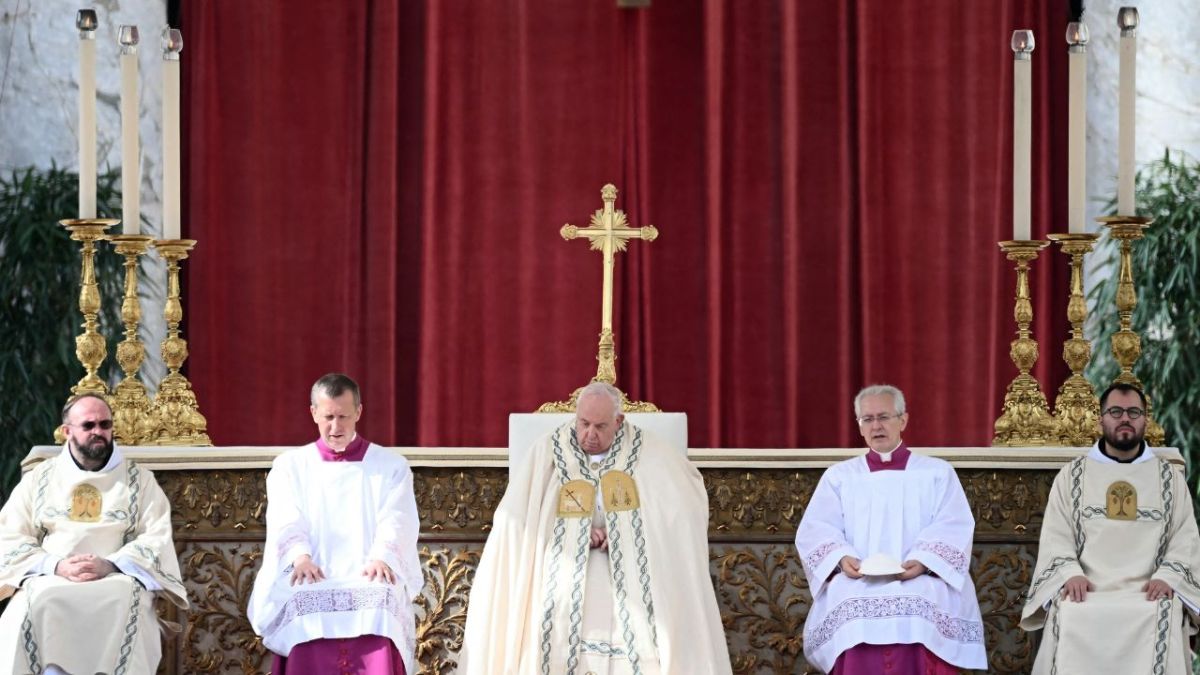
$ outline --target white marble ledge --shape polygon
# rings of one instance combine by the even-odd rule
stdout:
[[[124,455],[154,470],[247,469],[268,468],[276,455],[293,448],[264,446],[190,447],[145,447],[122,447]],[[785,469],[820,469],[863,453],[863,449],[826,448],[822,449],[691,448],[688,454],[693,463],[700,468]],[[989,447],[913,448],[915,452],[944,459],[959,469],[1056,469],[1088,449],[1076,447],[1005,448]],[[503,468],[508,466],[507,448],[433,447],[397,447],[389,449],[405,456],[412,466],[456,468],[490,467]],[[62,446],[35,446],[22,462],[22,469],[27,470],[37,463],[58,453]],[[1156,448],[1156,452],[1182,467],[1185,461],[1177,448]]]

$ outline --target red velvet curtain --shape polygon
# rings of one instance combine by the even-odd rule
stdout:
[[[1014,367],[1008,358],[1015,276],[995,242],[1011,237],[1012,29],[1034,29],[1034,236],[1065,229],[1065,10],[1036,0],[855,2],[654,0],[650,9],[619,9],[614,1],[184,2],[187,234],[200,242],[186,268],[188,371],[217,444],[295,444],[315,435],[306,411],[308,385],[327,370],[348,371],[364,385],[364,435],[385,445],[504,446],[508,414],[564,397],[594,374],[600,316],[601,256],[557,234],[564,222],[586,225],[604,183],[614,182],[633,225],[655,224],[661,235],[655,243],[634,242],[617,262],[616,331],[619,385],[633,397],[688,414],[694,447],[822,447],[859,445],[850,399],[863,384],[888,381],[907,391],[912,418],[907,437],[917,445],[986,445]],[[1034,268],[1035,332],[1043,351],[1035,373],[1051,397],[1066,373],[1058,352],[1065,335],[1066,269],[1057,250],[1047,250]]]

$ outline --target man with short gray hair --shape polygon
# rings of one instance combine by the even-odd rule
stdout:
[[[887,673],[914,675],[957,673],[959,669],[987,669],[981,615],[969,571],[974,525],[967,499],[951,465],[942,460],[911,453],[901,438],[909,419],[902,391],[890,385],[875,385],[862,389],[854,400],[856,421],[868,447],[866,454],[832,465],[822,477],[804,513],[795,540],[813,600],[804,628],[804,653],[809,662],[825,672],[841,674]]]
[[[529,459],[513,467],[508,488],[495,513],[494,524],[477,569],[470,598],[459,672],[468,675],[526,675],[530,673],[724,675],[732,672],[708,566],[708,499],[700,474],[683,453],[623,419],[620,392],[606,383],[594,382],[581,389],[574,418],[534,444]]]

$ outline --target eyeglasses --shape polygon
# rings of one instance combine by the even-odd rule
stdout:
[[[1103,414],[1108,416],[1114,419],[1118,419],[1124,415],[1131,420],[1135,420],[1141,418],[1146,412],[1142,409],[1137,407],[1123,408],[1118,406],[1114,406],[1103,411]]]
[[[864,416],[856,418],[859,424],[863,426],[868,426],[873,424],[877,421],[883,424],[887,423],[894,419],[898,419],[902,415],[886,414],[882,414],[878,415]]]
[[[74,426],[80,428],[85,431],[90,431],[97,427],[98,427],[102,430],[109,430],[113,427],[113,422],[110,418],[105,420],[95,421],[87,421],[80,424],[68,424],[68,426]]]

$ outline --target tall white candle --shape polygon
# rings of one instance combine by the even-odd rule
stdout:
[[[79,188],[78,203],[79,219],[96,218],[97,145],[96,140],[96,80],[95,71],[96,55],[95,40],[98,21],[94,10],[86,9],[77,11],[76,25],[79,30],[79,60],[80,64],[78,109],[79,127],[78,137],[79,163]]]
[[[1137,26],[1139,21],[1138,10],[1134,7],[1122,7],[1118,14],[1118,25],[1121,30],[1119,52],[1119,127],[1118,150],[1118,214],[1124,216],[1136,216],[1134,188],[1135,166],[1135,119]]]
[[[1067,34],[1069,58],[1068,170],[1068,231],[1073,234],[1085,234],[1086,190],[1085,180],[1086,166],[1086,135],[1087,45],[1089,37],[1087,26],[1081,22],[1073,22],[1068,25]]]
[[[180,53],[183,47],[181,32],[176,29],[165,29],[163,36],[163,153],[164,163],[163,196],[163,239],[181,239],[181,151],[180,128]]]
[[[1014,127],[1013,156],[1013,240],[1031,240],[1031,56],[1034,49],[1034,36],[1031,30],[1018,30],[1013,32],[1011,43],[1014,54]]]
[[[119,39],[121,50],[120,60],[121,88],[120,108],[121,116],[122,182],[122,209],[123,231],[127,236],[140,234],[140,152],[138,128],[138,78],[137,47],[139,38],[137,26],[125,25],[120,28]]]

